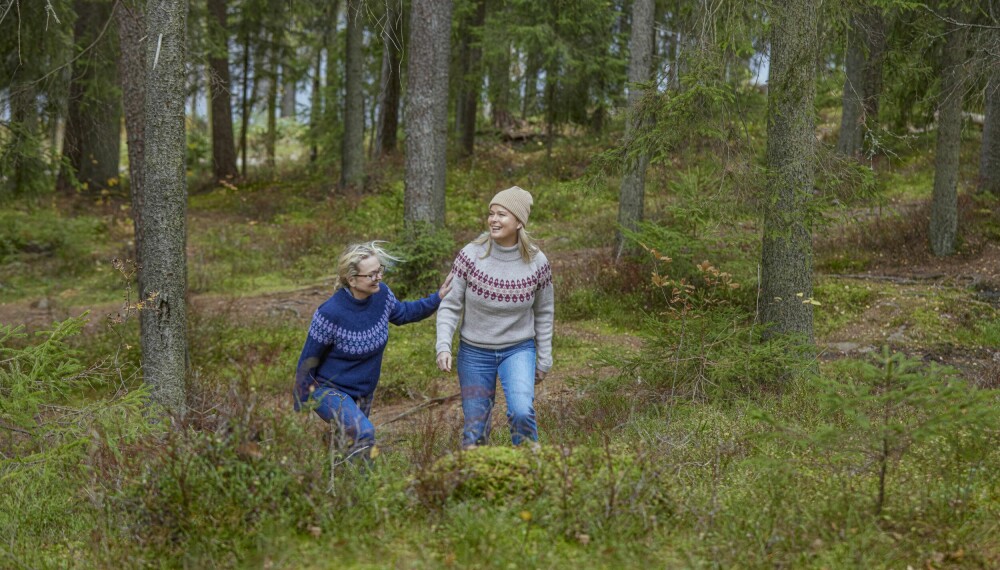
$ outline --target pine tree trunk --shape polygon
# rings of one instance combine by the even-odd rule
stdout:
[[[450,32],[452,0],[414,0],[411,9],[411,34],[408,64],[408,84],[406,118],[406,143],[404,221],[410,229],[424,222],[439,228],[444,223],[445,199]]]
[[[267,129],[265,139],[266,162],[267,168],[274,171],[276,164],[277,123],[279,78],[278,45],[281,39],[272,34],[268,52],[267,90],[266,110],[267,114]]]
[[[316,50],[312,82],[311,102],[310,104],[309,117],[310,137],[311,141],[310,148],[310,162],[313,163],[318,160],[319,150],[317,139],[323,114],[322,104],[323,100],[321,91],[322,87],[321,75],[322,73],[322,58],[325,47],[325,34],[324,41]]]
[[[209,88],[213,162],[213,173],[216,180],[223,180],[236,178],[238,174],[236,159],[231,97],[232,84],[229,63],[227,9],[226,0],[208,0],[208,9],[210,20],[210,36],[211,54],[208,61],[211,76]]]
[[[865,98],[864,85],[864,79],[865,59],[863,41],[864,33],[861,29],[860,17],[855,16],[852,20],[851,28],[848,34],[848,42],[845,66],[846,74],[842,99],[842,113],[839,136],[836,149],[839,154],[850,157],[859,157],[861,152],[863,137],[863,102]]]
[[[526,120],[537,108],[537,104],[538,90],[537,86],[540,69],[540,56],[535,52],[529,52],[527,59],[524,77],[524,97],[522,101],[521,114],[521,119]]]
[[[116,15],[120,48],[119,53],[119,74],[123,99],[129,169],[129,185],[133,222],[136,262],[142,267],[142,238],[144,234],[142,215],[144,208],[144,176],[145,118],[145,67],[146,63],[145,20],[142,0],[123,0],[116,10]]]
[[[401,87],[400,67],[401,63],[402,31],[402,16],[397,10],[395,5],[391,2],[387,4],[386,23],[383,33],[383,50],[378,120],[375,141],[375,156],[380,157],[395,153],[397,145],[397,135],[399,119],[399,107]]]
[[[979,177],[979,187],[981,191],[989,192],[1000,198],[1000,68],[994,66],[994,72],[986,88],[985,98],[986,102],[984,126],[983,130]]]
[[[635,0],[632,7],[632,26],[629,45],[630,55],[628,72],[629,90],[628,98],[629,106],[625,137],[626,141],[630,141],[639,129],[638,115],[639,105],[644,93],[637,85],[651,80],[654,31],[653,23],[654,15],[654,0]],[[618,221],[620,228],[616,233],[614,259],[619,260],[625,251],[627,241],[621,229],[635,230],[639,222],[643,219],[645,178],[649,160],[648,154],[642,153],[635,162],[626,167],[620,190]]]
[[[244,38],[242,65],[241,110],[240,108],[241,118],[240,151],[241,155],[240,167],[242,176],[246,177],[248,165],[248,130],[251,101],[249,94],[250,52],[250,36],[247,30],[244,30]]]
[[[771,62],[769,82],[766,162],[767,166],[766,197],[761,266],[761,319],[767,327],[765,338],[788,335],[798,336],[804,348],[812,347],[814,340],[812,294],[812,239],[808,208],[813,191],[816,141],[814,123],[815,76],[818,0],[785,0],[776,3],[772,13]]]
[[[461,106],[461,114],[460,147],[463,156],[467,157],[472,155],[474,151],[476,126],[478,111],[478,102],[482,87],[482,73],[480,69],[480,65],[482,54],[482,30],[486,15],[486,5],[485,0],[477,0],[475,13],[471,19],[468,31],[469,43],[467,47],[467,65],[462,79],[464,99]]]
[[[140,313],[142,322],[142,362],[145,381],[151,386],[153,399],[172,413],[183,414],[185,409],[185,383],[187,359],[185,292],[186,288],[186,207],[187,195],[185,165],[185,71],[187,2],[183,0],[149,0],[147,10],[145,132],[143,231],[141,259],[140,295],[144,298],[155,295],[155,299]]]
[[[342,160],[341,169],[340,188],[359,188],[364,182],[364,123],[362,62],[363,20],[361,0],[348,0],[346,4],[347,20],[345,51],[345,80],[344,125],[341,154]]]
[[[937,257],[954,254],[958,229],[957,188],[959,170],[964,82],[965,73],[963,68],[966,45],[966,27],[959,26],[949,31],[943,53],[941,76],[941,91],[938,97],[938,127],[935,157],[935,172],[929,233],[932,251]],[[953,9],[953,15],[960,17],[960,9]]]
[[[494,128],[507,129],[513,125],[513,119],[510,100],[511,85],[510,70],[511,64],[510,47],[509,42],[498,59],[492,62],[489,68],[489,94],[491,109],[491,121]]]
[[[280,114],[281,118],[295,118],[297,113],[296,104],[297,81],[293,74],[292,67],[286,63],[281,67],[282,87],[280,105]]]
[[[116,182],[119,175],[121,128],[121,102],[118,81],[116,33],[112,30],[98,39],[99,33],[112,15],[113,2],[106,0],[75,0],[74,8],[78,15],[74,28],[74,43],[82,49],[93,44],[92,52],[74,61],[63,147],[63,153],[78,182],[92,192],[107,188]],[[68,181],[64,176],[59,186],[68,189]]]
[[[879,111],[883,80],[883,70],[887,45],[885,22],[880,9],[869,8],[864,15],[865,29],[865,43],[867,51],[862,75],[863,87],[863,97],[862,104],[864,129],[861,144],[862,150],[872,156],[877,149],[870,147],[874,141],[870,134],[878,129],[879,121]]]

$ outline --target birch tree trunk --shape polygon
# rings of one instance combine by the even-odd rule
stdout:
[[[147,5],[145,133],[144,192],[142,217],[143,229],[140,278],[140,295],[144,298],[155,295],[154,300],[141,312],[142,328],[142,362],[145,381],[151,386],[153,399],[172,413],[183,414],[185,410],[185,383],[187,360],[185,292],[186,288],[186,208],[187,192],[185,176],[185,89],[186,21],[188,6],[186,0],[150,0]]]
[[[652,72],[654,0],[635,0],[632,7],[632,26],[629,45],[630,55],[628,74],[629,90],[628,95],[629,113],[626,125],[625,140],[630,141],[639,129],[638,117],[639,105],[644,93],[637,85],[650,81]],[[648,153],[642,153],[633,164],[627,165],[623,178],[620,191],[618,222],[620,229],[616,232],[614,256],[616,261],[620,259],[626,248],[626,241],[622,229],[635,230],[639,222],[643,219],[645,179],[649,158]]]
[[[767,129],[767,180],[761,267],[761,319],[768,327],[764,338],[788,335],[798,336],[806,348],[814,343],[812,294],[812,246],[808,204],[813,192],[816,141],[814,123],[815,76],[818,0],[782,0],[775,3],[771,15],[772,27]]]
[[[411,34],[408,64],[408,84],[406,118],[406,148],[405,171],[404,220],[409,228],[424,222],[439,228],[444,224],[446,168],[449,54],[452,0],[414,0],[411,9]]]

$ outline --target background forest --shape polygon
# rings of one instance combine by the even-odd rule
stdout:
[[[0,568],[319,568],[338,567],[997,568],[1000,564],[1000,11],[997,1],[639,0],[0,0]],[[491,446],[460,453],[457,381],[434,366],[434,320],[392,331],[373,413],[381,450],[370,472],[339,463],[316,416],[292,412],[290,389],[312,311],[333,292],[336,257],[347,242],[384,238],[406,260],[385,276],[399,298],[413,299],[436,289],[458,249],[483,229],[488,198],[514,184],[534,194],[531,230],[552,262],[556,295],[555,368],[535,392],[542,446],[514,449],[498,412]]]

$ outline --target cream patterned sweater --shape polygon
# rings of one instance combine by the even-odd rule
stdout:
[[[493,242],[489,257],[484,257],[487,248],[486,244],[469,243],[459,252],[452,267],[453,289],[442,301],[437,311],[437,330],[436,353],[451,352],[452,337],[461,320],[460,336],[464,342],[482,348],[497,349],[510,346],[533,338],[536,344],[537,368],[547,373],[552,365],[552,342],[554,318],[554,296],[551,267],[545,255],[539,250],[529,264],[524,262],[517,247],[500,247]]]

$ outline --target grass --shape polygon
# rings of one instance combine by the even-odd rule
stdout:
[[[599,143],[582,137],[559,144],[549,161],[543,147],[495,148],[448,171],[448,227],[458,244],[480,232],[484,202],[498,190],[517,182],[536,195],[530,226],[555,264],[557,307],[554,371],[537,402],[542,450],[509,449],[503,424],[493,433],[497,446],[462,455],[455,450],[460,420],[455,409],[431,408],[408,422],[379,427],[384,449],[370,474],[342,467],[332,479],[320,421],[290,411],[288,392],[312,308],[257,307],[270,293],[308,287],[329,291],[333,260],[345,241],[402,237],[401,163],[384,164],[366,194],[332,197],[324,177],[294,173],[199,191],[190,196],[189,280],[199,308],[190,310],[191,413],[172,430],[120,411],[70,433],[78,444],[59,455],[39,455],[38,477],[13,458],[70,438],[44,414],[13,418],[0,403],[0,423],[31,433],[0,431],[0,483],[6,488],[0,511],[0,563],[38,567],[160,567],[380,568],[855,567],[993,567],[1000,563],[995,523],[1000,474],[995,415],[971,398],[957,417],[943,402],[947,381],[922,364],[912,385],[939,387],[938,398],[894,404],[893,413],[913,442],[888,459],[888,491],[883,510],[876,512],[878,430],[883,389],[866,370],[886,370],[875,358],[861,356],[801,363],[776,350],[752,350],[759,229],[752,210],[729,198],[721,171],[693,148],[678,154],[678,163],[651,171],[651,217],[668,230],[649,237],[676,259],[663,269],[673,277],[698,277],[693,265],[705,259],[736,277],[742,287],[691,312],[691,327],[672,320],[662,291],[650,283],[651,262],[642,257],[614,266],[604,262],[616,215],[615,183],[580,179]],[[888,238],[914,222],[902,216],[884,229],[885,242],[829,241],[817,264],[815,325],[818,339],[881,344],[889,334],[905,326],[899,346],[909,352],[967,355],[1000,348],[997,307],[976,299],[974,290],[840,278],[877,264]],[[69,306],[121,299],[121,284],[104,257],[126,253],[129,234],[117,196],[99,205],[69,201],[57,208],[5,212],[1,301],[26,303],[43,294]],[[114,331],[101,328],[70,340],[71,351],[50,356],[52,362],[77,360],[81,371],[100,361],[110,375],[78,391],[50,390],[65,378],[50,373],[16,384],[76,418],[90,418],[103,400],[141,388],[139,353],[135,320]],[[402,409],[457,390],[454,374],[440,374],[433,362],[433,320],[391,328],[376,407]],[[889,198],[916,197],[929,179],[928,139],[901,150],[900,166],[883,177]],[[730,343],[691,342],[681,351],[661,336],[696,330],[718,333]],[[955,429],[926,436],[912,426],[946,417]],[[683,393],[670,387],[716,379],[720,388]],[[0,344],[0,360],[43,337]],[[8,399],[14,376],[0,374],[0,397]],[[789,363],[790,375],[776,381],[775,363]],[[974,392],[996,409],[996,392]],[[972,237],[985,240],[991,226],[985,221]]]

